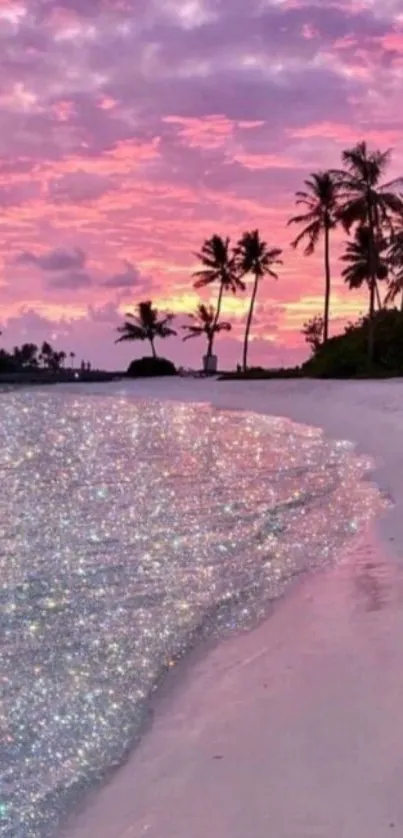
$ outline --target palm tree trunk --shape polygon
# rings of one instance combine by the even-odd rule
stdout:
[[[216,333],[212,332],[212,334],[208,336],[207,353],[207,358],[210,358],[212,354],[213,345],[214,335]]]
[[[379,310],[382,310],[383,306],[382,301],[380,295],[378,283],[376,281],[375,286],[375,290],[377,305]]]
[[[330,294],[331,283],[330,270],[330,259],[329,236],[329,227],[326,223],[325,230],[324,244],[325,262],[325,289],[324,312],[323,342],[326,343],[328,339],[329,325]]]
[[[154,343],[154,339],[150,337],[149,339],[152,351],[153,358],[156,359],[157,357],[157,356]]]
[[[401,297],[401,301],[400,308],[401,312],[403,312],[403,289],[402,292]]]
[[[255,279],[251,297],[250,305],[247,320],[245,331],[243,353],[243,371],[246,372],[247,368],[247,361],[248,349],[249,337],[253,315],[254,308],[258,285],[258,277],[259,276],[255,275]]]
[[[375,311],[375,301],[379,310],[382,310],[383,306],[382,300],[380,295],[379,286],[377,281],[375,281],[375,292],[374,309]],[[371,291],[371,282],[369,278],[367,282],[369,291]]]
[[[369,194],[367,197],[368,205],[368,227],[370,235],[369,240],[370,284],[370,296],[369,313],[368,334],[367,355],[368,365],[371,366],[374,355],[374,346],[375,338],[374,331],[375,325],[374,321],[375,305],[376,277],[376,267],[375,240],[375,226],[372,209],[372,200]]]
[[[376,287],[375,283],[371,280],[369,288],[370,288],[369,314],[370,321],[371,320],[373,320],[375,312],[375,303],[376,295],[375,291]]]
[[[224,284],[225,283],[221,282],[218,295],[215,316],[212,328],[213,331],[211,339],[208,346],[208,352],[207,357],[209,358],[213,355],[213,350],[214,340],[216,332],[216,327],[219,321],[223,296],[224,288]]]

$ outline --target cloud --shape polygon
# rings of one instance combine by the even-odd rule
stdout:
[[[117,305],[113,302],[109,302],[101,306],[97,307],[90,305],[88,308],[88,319],[93,323],[104,323],[115,326],[121,322],[122,318]]]
[[[84,268],[86,261],[86,253],[81,249],[77,247],[70,250],[66,250],[59,248],[54,249],[39,255],[29,251],[24,251],[18,255],[16,260],[18,264],[32,265],[44,271],[64,271]]]
[[[140,284],[141,278],[138,269],[129,261],[125,259],[125,270],[121,272],[113,274],[113,275],[102,282],[103,287],[113,289],[132,288],[135,286]]]
[[[113,180],[108,176],[91,172],[86,172],[84,168],[83,169],[68,173],[59,177],[50,178],[48,184],[48,193],[50,200],[57,204],[68,202],[74,203],[83,202],[90,202],[100,198],[104,194],[113,188]]]
[[[47,284],[48,288],[64,290],[79,290],[87,288],[93,285],[93,279],[89,273],[81,270],[73,270],[69,271],[65,271],[48,279]]]

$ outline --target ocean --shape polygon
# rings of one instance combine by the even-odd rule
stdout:
[[[3,394],[0,403],[0,464],[2,492],[0,497],[1,637],[1,773],[0,832],[6,838],[56,838],[69,814],[135,746],[147,716],[149,701],[167,671],[191,648],[206,638],[253,627],[301,573],[329,565],[364,524],[379,501],[376,489],[364,477],[370,464],[347,442],[328,442],[320,431],[284,419],[238,411],[218,411],[208,405],[136,400],[122,396],[92,395],[32,388]]]

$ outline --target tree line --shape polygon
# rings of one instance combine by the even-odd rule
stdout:
[[[290,244],[294,250],[303,244],[305,256],[313,255],[320,242],[323,246],[324,280],[324,313],[305,324],[303,330],[309,342],[320,344],[329,340],[331,289],[331,240],[335,229],[340,228],[350,237],[340,258],[342,263],[341,275],[350,289],[368,287],[368,362],[373,361],[375,310],[383,308],[400,296],[403,312],[403,197],[400,191],[403,178],[385,181],[385,176],[391,161],[391,150],[370,150],[363,141],[341,153],[341,167],[312,173],[304,183],[304,188],[296,192],[296,204],[303,210],[289,219],[288,225],[299,225],[302,229]],[[249,275],[253,279],[243,342],[242,367],[245,372],[248,366],[248,349],[258,290],[262,280],[268,276],[277,280],[277,266],[282,265],[282,249],[268,244],[257,229],[244,233],[233,247],[229,238],[215,234],[204,242],[197,257],[201,267],[193,274],[195,290],[214,285],[217,289],[216,306],[199,303],[196,312],[189,315],[190,323],[182,327],[187,333],[184,340],[202,335],[207,339],[207,360],[213,355],[215,337],[219,332],[231,330],[231,323],[219,320],[225,295],[246,292],[245,280]],[[125,321],[118,329],[120,336],[116,342],[132,340],[148,340],[155,357],[155,339],[177,334],[172,326],[173,313],[161,317],[150,301],[138,303],[136,314],[128,314]],[[380,283],[385,284],[386,292],[382,300]]]
[[[73,369],[75,356],[74,352],[67,353],[62,350],[58,351],[53,348],[50,343],[45,340],[39,348],[35,343],[28,342],[24,343],[20,346],[15,346],[11,353],[3,349],[0,350],[0,370],[3,372],[11,372],[21,370],[32,370],[45,369],[55,372],[61,371],[69,354],[71,366]]]

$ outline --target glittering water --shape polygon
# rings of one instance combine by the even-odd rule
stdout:
[[[60,821],[85,788],[121,759],[139,731],[148,697],[161,675],[204,629],[218,632],[250,624],[265,613],[268,603],[283,592],[288,581],[302,570],[324,564],[380,503],[376,493],[368,482],[359,482],[368,464],[352,455],[349,444],[327,444],[318,431],[297,426],[288,421],[242,413],[219,413],[206,406],[154,403],[52,392],[26,391],[4,395],[0,402],[0,467],[1,673],[0,764],[1,768],[0,833],[5,838],[46,838],[57,834]]]

